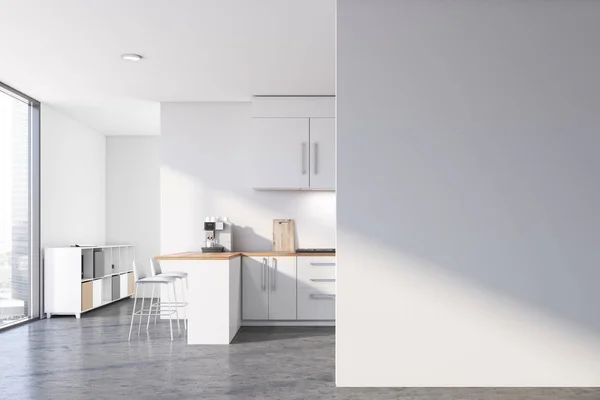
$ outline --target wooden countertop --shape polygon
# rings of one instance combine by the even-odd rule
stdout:
[[[330,256],[331,257],[335,256],[335,253],[306,253],[284,252],[265,251],[263,252],[230,252],[212,253],[192,252],[176,253],[174,254],[160,255],[153,258],[157,260],[229,260],[240,256],[257,257],[278,257],[293,256],[302,257],[307,256],[326,257]]]
[[[185,252],[183,253],[177,253],[173,254],[161,255],[154,257],[155,260],[229,260],[233,258],[241,256],[241,252],[226,252],[214,253],[192,252]]]
[[[242,255],[250,257],[275,257],[294,256],[298,257],[313,256],[321,257],[328,256],[335,256],[335,253],[305,253],[287,252],[283,252],[265,251],[263,252],[242,252]]]

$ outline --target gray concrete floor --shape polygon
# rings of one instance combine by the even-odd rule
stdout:
[[[424,400],[541,400],[600,399],[600,389],[355,389],[337,389],[334,383],[334,328],[242,328],[231,346],[186,346],[182,336],[170,343],[167,323],[161,322],[146,335],[144,328],[140,337],[135,336],[127,343],[127,337],[132,301],[126,300],[86,314],[79,321],[73,317],[59,317],[35,322],[0,333],[0,400],[37,399],[179,399],[389,399]]]

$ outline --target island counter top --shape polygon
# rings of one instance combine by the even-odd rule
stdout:
[[[304,257],[308,256],[319,257],[329,256],[334,257],[336,253],[307,253],[285,252],[264,251],[262,252],[226,252],[214,253],[192,252],[177,253],[173,254],[161,255],[154,257],[155,260],[229,260],[239,256],[256,257],[284,257],[289,256]]]

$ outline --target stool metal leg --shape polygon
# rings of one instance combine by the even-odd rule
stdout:
[[[135,284],[134,297],[135,295],[133,308],[129,334],[128,341],[130,341],[131,337],[132,330],[134,319],[136,306],[137,302],[138,285],[137,281]]]
[[[140,317],[138,329],[138,335],[140,334],[141,330],[141,325],[143,317],[144,306],[145,294],[145,290],[142,291],[144,292],[142,295],[142,300],[140,313]]]
[[[175,310],[177,321],[178,336],[181,332],[180,330],[179,311],[179,305],[177,299],[176,290],[175,279],[172,284],[173,290],[174,300]]]
[[[156,327],[157,318],[159,314],[162,310],[162,285],[160,285],[159,288],[159,296],[157,296],[157,310],[160,312],[156,314],[155,313],[154,324]]]
[[[180,279],[182,291],[183,303],[183,307],[182,307],[184,323],[184,329],[187,330],[187,324],[186,309],[187,307],[186,298],[185,294],[186,290],[184,287],[184,279],[187,279],[185,278],[181,279]]]
[[[152,286],[150,304],[149,313],[147,319],[147,324],[146,329],[148,332],[149,328],[149,325],[152,314],[152,310],[154,297],[155,284],[153,283],[150,285]]]
[[[167,282],[167,290],[169,298],[169,321],[170,329],[171,341],[173,341],[172,318],[172,310],[171,308],[173,303],[172,302],[171,294],[169,289],[169,285]]]

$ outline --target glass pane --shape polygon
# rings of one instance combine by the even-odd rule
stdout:
[[[30,317],[30,262],[29,258],[30,250],[30,224],[29,217],[30,213],[29,150],[29,131],[30,118],[29,105],[0,91],[0,328],[8,324]]]

